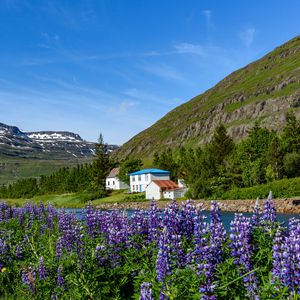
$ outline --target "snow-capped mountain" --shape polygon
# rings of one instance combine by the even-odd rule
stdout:
[[[0,123],[0,154],[7,156],[12,156],[36,158],[66,159],[73,158],[85,158],[93,156],[95,153],[95,143],[85,141],[77,134],[65,131],[51,131],[29,132],[22,132],[18,127],[6,125],[7,124]],[[108,151],[113,151],[119,147],[115,145],[108,145]]]

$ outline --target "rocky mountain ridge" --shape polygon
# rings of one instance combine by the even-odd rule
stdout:
[[[22,132],[17,126],[11,126],[1,123],[0,124],[0,153],[2,156],[27,158],[50,159],[60,159],[83,158],[92,157],[95,153],[95,143],[85,141],[77,134],[65,131],[50,131],[28,132]],[[108,151],[112,151],[119,147],[115,145],[108,145]]]
[[[279,132],[285,124],[285,113],[292,109],[299,118],[300,114],[300,35],[275,49],[260,59],[232,73],[206,92],[175,108],[154,124],[131,139],[116,151],[116,157],[121,158],[129,156],[149,159],[155,152],[169,148],[175,149],[181,146],[197,146],[209,141],[216,127],[221,123],[225,125],[230,135],[237,141],[245,138],[249,129],[257,122],[262,126]]]

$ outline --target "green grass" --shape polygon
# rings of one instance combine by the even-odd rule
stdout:
[[[67,194],[53,195],[46,195],[36,196],[32,198],[28,199],[4,199],[9,205],[22,206],[28,201],[32,203],[38,204],[41,202],[45,204],[50,203],[58,208],[82,208],[87,206],[88,202],[83,200],[80,194],[72,193]],[[93,206],[96,206],[100,204],[109,203],[113,204],[114,203],[134,202],[149,201],[147,200],[141,199],[144,193],[129,194],[123,190],[121,191],[116,191],[112,192],[110,196],[104,198],[96,199],[92,201]]]
[[[8,158],[0,157],[0,185],[3,184],[11,183],[19,179],[31,177],[38,177],[42,175],[49,175],[60,168],[66,166],[74,166],[80,163],[90,162],[90,160],[79,159],[69,160],[45,160],[25,158]]]
[[[284,179],[275,181],[265,184],[255,186],[246,188],[235,188],[222,194],[213,196],[213,199],[221,199],[226,200],[233,199],[231,200],[240,199],[254,199],[258,198],[262,199],[266,198],[270,190],[272,191],[274,198],[285,198],[300,197],[300,178],[291,178],[289,179]]]

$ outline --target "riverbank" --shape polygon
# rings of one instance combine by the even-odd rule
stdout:
[[[257,200],[252,200],[216,200],[220,205],[221,211],[234,212],[252,212],[255,204]],[[142,202],[131,202],[117,203],[119,202],[111,203],[105,203],[96,205],[96,208],[101,209],[149,209],[150,203],[146,201]],[[297,205],[294,204],[295,200],[299,200],[300,197],[296,198],[282,199],[274,199],[274,202],[277,212],[282,213],[287,213],[300,214],[300,203]],[[206,200],[194,200],[195,204],[203,207],[204,210],[210,210],[210,201]],[[164,208],[171,202],[164,200],[160,200],[156,202],[159,208]],[[263,204],[266,199],[258,200],[260,209],[263,209]],[[186,199],[182,202],[187,201]]]

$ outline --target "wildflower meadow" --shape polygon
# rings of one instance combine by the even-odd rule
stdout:
[[[201,208],[190,201],[179,204],[174,201],[163,210],[158,209],[154,201],[148,211],[137,210],[132,214],[119,210],[108,211],[98,210],[89,205],[82,213],[82,219],[76,218],[74,214],[48,206],[27,204],[23,207],[9,207],[4,201],[0,205],[0,299],[137,299],[141,300],[162,299],[300,299],[300,220],[293,218],[285,225],[277,221],[271,193],[261,210],[256,205],[250,218],[238,213],[230,224],[230,230],[225,231],[217,201],[211,203],[210,217],[206,218]]]

